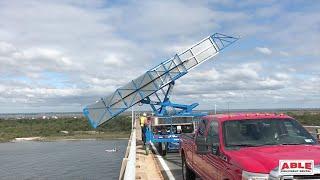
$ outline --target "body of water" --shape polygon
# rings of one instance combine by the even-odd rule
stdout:
[[[118,179],[122,160],[123,159],[128,140],[86,140],[82,141],[66,141],[44,142],[30,142],[8,143],[0,143],[0,179],[89,179]],[[120,151],[111,153],[104,150],[108,149],[112,149],[116,146]]]

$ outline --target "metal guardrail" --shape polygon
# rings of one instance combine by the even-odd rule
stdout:
[[[317,138],[320,143],[320,126],[304,126],[309,132]]]
[[[306,128],[311,128],[320,129],[320,126],[303,126]]]

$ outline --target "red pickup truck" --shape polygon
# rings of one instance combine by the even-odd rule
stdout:
[[[180,150],[182,161],[182,167],[183,179],[193,179],[197,176],[202,179],[241,180],[294,179],[320,179],[320,146],[316,139],[294,119],[286,115],[280,114],[254,113],[247,114],[238,114],[212,115],[203,117],[199,122],[196,133],[181,135]]]

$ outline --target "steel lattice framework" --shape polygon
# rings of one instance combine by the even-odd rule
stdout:
[[[199,42],[180,54],[176,54],[173,58],[166,60],[132,81],[120,88],[110,95],[101,99],[95,103],[87,106],[83,110],[84,114],[89,120],[90,124],[95,128],[100,125],[123,112],[138,103],[150,104],[156,115],[167,115],[168,113],[166,107],[170,106],[174,109],[180,109],[180,111],[175,111],[174,114],[186,115],[192,111],[198,104],[196,103],[189,105],[174,104],[169,101],[169,96],[175,81],[186,74],[192,69],[209,59],[217,55],[220,51],[236,41],[238,38],[225,35],[219,33],[215,33]]]

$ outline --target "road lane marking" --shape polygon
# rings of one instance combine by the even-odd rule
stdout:
[[[162,156],[161,156],[152,142],[151,141],[151,145],[153,150],[156,154],[156,156],[160,163],[167,176],[169,179],[170,180],[175,180],[175,179],[167,164],[164,160]]]

